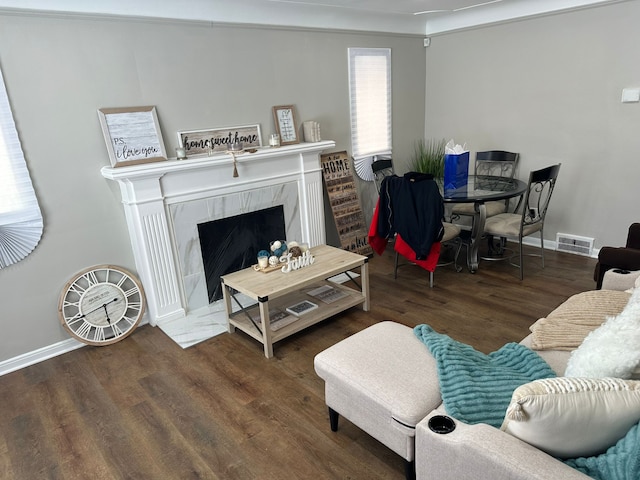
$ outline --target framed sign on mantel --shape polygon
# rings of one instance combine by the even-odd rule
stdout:
[[[253,125],[249,125],[206,129],[200,130],[178,131],[178,140],[179,146],[185,148],[185,152],[187,157],[231,150],[231,145],[237,142],[241,143],[243,149],[257,148],[262,146],[262,141],[260,125],[257,124]]]
[[[97,110],[112,167],[118,167],[167,160],[165,148],[159,124],[155,106],[141,106],[143,107],[104,108]]]
[[[299,133],[297,127],[297,121],[295,109],[293,105],[283,105],[272,107],[275,125],[277,132],[280,136],[281,141],[280,142],[281,145],[288,145],[300,143]]]

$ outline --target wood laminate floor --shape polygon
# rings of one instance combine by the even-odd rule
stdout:
[[[0,478],[26,480],[49,479],[274,479],[399,479],[405,478],[403,460],[343,418],[338,433],[330,432],[321,379],[314,373],[313,358],[321,350],[374,323],[388,319],[412,326],[423,323],[487,353],[510,341],[518,341],[528,334],[528,327],[573,294],[596,287],[592,279],[595,259],[548,251],[545,270],[540,268],[540,259],[526,258],[525,281],[519,282],[517,269],[506,264],[481,262],[478,273],[455,273],[451,266],[437,269],[434,289],[428,289],[428,273],[413,265],[401,267],[397,281],[393,279],[392,253],[370,259],[372,311],[352,309],[274,345],[275,357],[267,361],[261,345],[242,333],[224,334],[184,350],[157,328],[145,326],[120,343],[106,347],[86,347],[0,377]]]

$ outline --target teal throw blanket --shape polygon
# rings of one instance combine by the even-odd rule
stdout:
[[[487,355],[476,350],[471,346],[456,341],[446,335],[437,333],[427,325],[419,325],[414,328],[414,333],[428,348],[436,361],[442,399],[447,412],[458,420],[471,424],[484,423],[500,428],[514,390],[519,386],[537,379],[556,377],[555,373],[539,355],[527,347],[514,343],[507,344],[498,350]]]
[[[635,480],[640,479],[640,424],[635,424],[624,437],[602,454],[590,457],[582,457],[563,461],[568,465],[597,480]]]

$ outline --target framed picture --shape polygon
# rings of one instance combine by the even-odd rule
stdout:
[[[178,140],[179,146],[185,148],[187,157],[197,155],[208,154],[211,152],[227,152],[232,144],[238,142],[242,143],[244,149],[262,147],[262,141],[260,125],[251,125],[217,128],[200,130],[178,131]]]
[[[141,106],[143,107],[104,108],[97,110],[112,167],[118,167],[167,160],[165,148],[160,129],[155,106]]]
[[[297,120],[294,105],[283,105],[281,106],[276,106],[272,107],[274,120],[277,132],[280,136],[281,141],[281,145],[295,144],[300,143],[299,133],[297,127]]]

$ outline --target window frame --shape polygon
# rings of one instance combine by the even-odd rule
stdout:
[[[349,75],[349,94],[352,155],[355,160],[368,159],[372,161],[377,158],[390,156],[392,152],[392,88],[391,65],[391,48],[373,48],[351,47],[348,51],[349,63],[348,67]],[[386,116],[385,125],[381,126],[366,125],[367,117],[376,114],[376,109],[379,109],[377,114]],[[371,86],[371,82],[380,81],[380,72],[375,70],[380,64],[384,65],[385,86],[375,85]],[[384,95],[375,105],[370,105],[372,93],[379,93],[381,88],[385,90]],[[359,103],[359,88],[370,90],[360,93],[369,97],[364,99],[368,104]],[[376,133],[382,133],[383,138],[373,139]],[[379,62],[365,62],[374,59]]]

